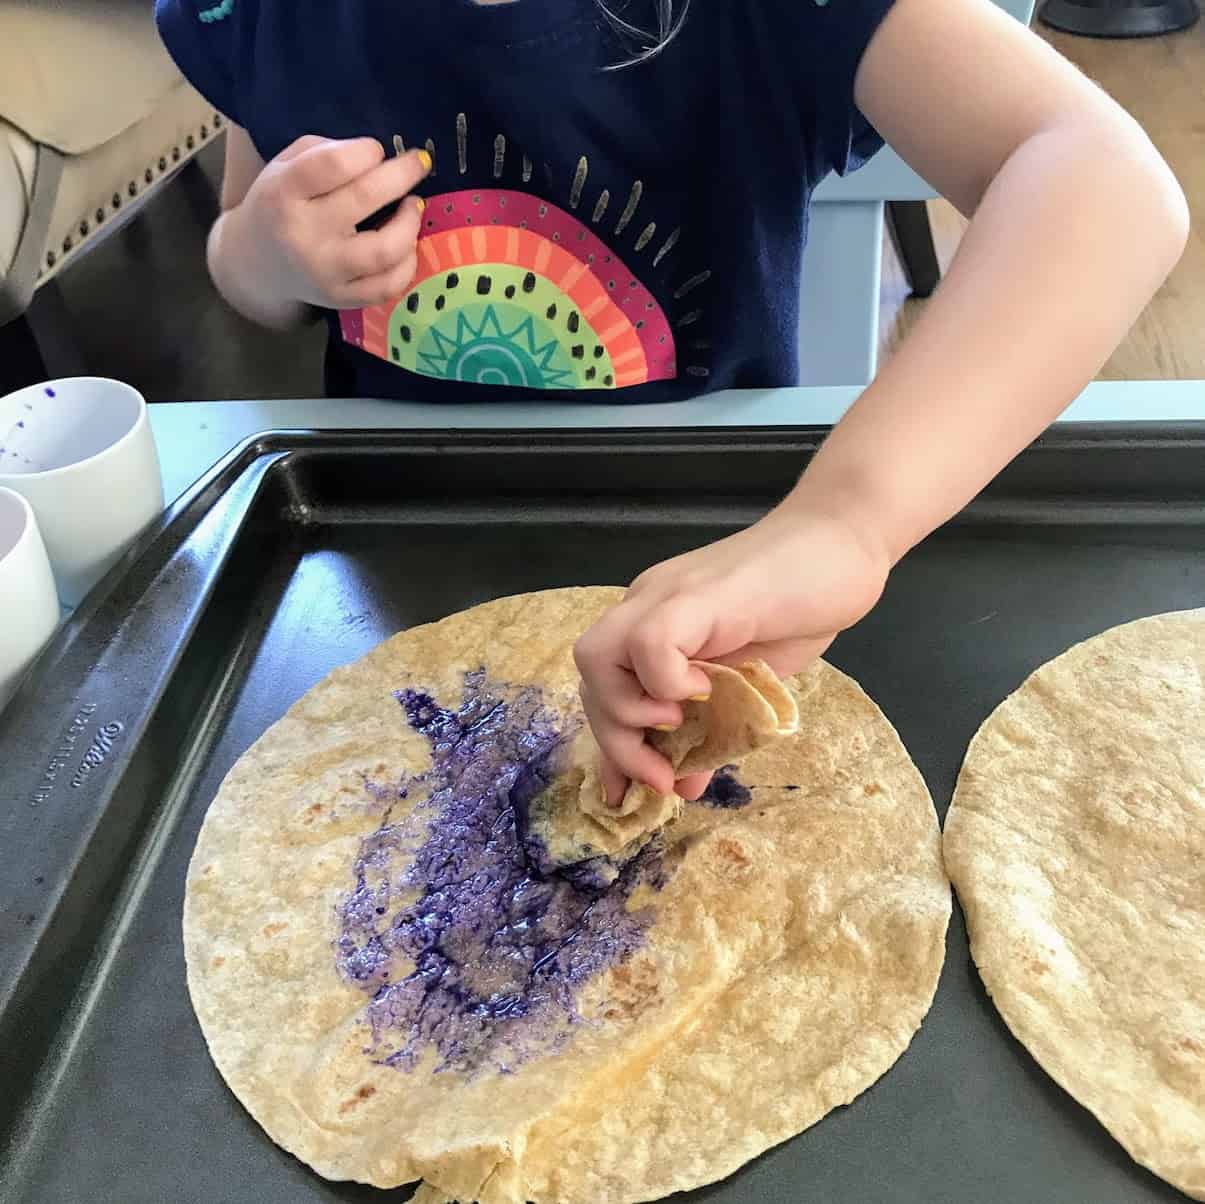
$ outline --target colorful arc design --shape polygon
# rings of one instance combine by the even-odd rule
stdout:
[[[344,339],[364,350],[420,374],[481,384],[501,384],[532,389],[619,388],[676,376],[676,353],[671,328],[661,307],[618,257],[576,218],[537,198],[503,189],[450,193],[429,201],[419,246],[419,269],[408,292],[392,303],[340,315]]]

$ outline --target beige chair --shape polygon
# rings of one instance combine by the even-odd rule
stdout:
[[[222,118],[186,83],[160,43],[153,19],[152,0],[0,0],[0,337],[0,347],[11,349],[13,324],[30,325],[39,342],[43,333],[33,321],[37,297],[53,292],[53,280],[106,235],[129,218],[222,129]],[[0,352],[0,385],[7,376]]]

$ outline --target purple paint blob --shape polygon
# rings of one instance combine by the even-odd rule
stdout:
[[[748,805],[752,799],[751,789],[739,781],[736,775],[736,766],[730,765],[717,770],[699,801],[714,807],[726,809],[737,809]]]
[[[380,827],[363,839],[354,868],[355,888],[342,900],[335,961],[344,977],[371,997],[366,1010],[373,1037],[367,1051],[376,1061],[410,1070],[431,1049],[437,1056],[436,1069],[473,1074],[487,1068],[506,1072],[531,1057],[558,1049],[581,1018],[575,1004],[581,988],[600,972],[623,961],[641,945],[653,917],[652,909],[627,910],[629,895],[642,881],[659,890],[666,878],[657,849],[650,846],[616,872],[605,875],[594,861],[554,871],[539,840],[525,833],[525,809],[555,774],[555,760],[566,739],[536,690],[527,688],[504,700],[479,671],[466,676],[463,704],[455,711],[439,707],[429,695],[408,689],[397,696],[411,726],[430,741],[433,766],[423,777],[383,789],[399,797],[421,781],[430,795],[396,823],[388,813]]]
[[[53,398],[57,396],[55,390],[47,386],[44,391],[47,397]]]
[[[18,420],[17,424],[17,428],[24,429],[25,425],[24,420]]]

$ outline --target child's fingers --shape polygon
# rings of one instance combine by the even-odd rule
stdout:
[[[583,700],[590,723],[603,755],[604,764],[609,763],[612,769],[611,784],[616,782],[615,772],[624,779],[645,783],[660,793],[670,793],[673,788],[673,773],[669,762],[646,743],[642,730],[617,723],[595,705],[588,693]],[[623,794],[608,789],[608,801],[616,806]]]
[[[642,613],[640,605],[625,602],[611,610],[578,640],[574,648],[574,658],[583,681],[583,690],[592,696],[598,709],[605,711],[614,720],[632,727],[679,726],[683,717],[676,699],[655,699],[644,687],[633,669],[627,646],[630,632]]]
[[[296,158],[305,151],[319,145],[323,145],[331,140],[317,135],[307,134],[299,137],[275,157],[275,161],[279,163],[286,163]]]
[[[712,621],[703,606],[694,598],[676,597],[657,604],[639,616],[628,631],[625,643],[626,653],[645,691],[654,698],[678,701],[710,695],[710,681],[703,671],[690,663],[690,656],[708,640]]]
[[[604,722],[600,742],[605,754],[624,778],[650,787],[659,794],[673,793],[674,777],[670,763],[645,742],[641,731]],[[617,805],[621,798],[608,795],[613,805]]]
[[[601,679],[614,669],[625,667],[622,658],[624,634],[628,625],[625,619],[625,612],[629,605],[625,602],[609,611],[578,639],[573,650],[575,663],[584,680],[588,683]]]
[[[374,138],[361,138],[349,140],[322,140],[300,151],[287,162],[287,176],[288,186],[293,195],[299,199],[308,200],[332,194],[381,164],[384,158],[384,149]]]
[[[375,214],[380,210],[410,193],[427,174],[425,151],[412,151],[402,156],[390,158],[373,166],[359,175],[346,181],[339,187],[323,198],[322,203],[329,211],[329,221],[337,228],[352,228]]]
[[[331,293],[336,308],[372,307],[399,298],[407,291],[417,271],[417,256],[412,249],[393,269],[368,277],[364,277],[336,287]]]
[[[613,807],[618,807],[622,801],[629,784],[629,779],[607,757],[603,755],[600,766],[600,774],[606,802]]]
[[[675,790],[681,797],[690,801],[697,800],[706,790],[711,780],[712,775],[708,773],[691,774],[678,780],[675,785]]]
[[[414,252],[420,226],[423,203],[419,197],[407,199],[391,219],[378,229],[359,232],[344,240],[338,248],[335,269],[338,279],[355,280],[390,272]]]
[[[677,703],[655,700],[646,695],[632,672],[613,665],[603,667],[602,671],[592,675],[589,682],[583,681],[581,691],[584,704],[590,698],[594,709],[605,713],[615,722],[624,726],[640,729],[672,730],[680,726],[683,720],[682,707]]]

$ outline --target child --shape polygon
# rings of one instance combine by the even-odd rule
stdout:
[[[221,293],[249,318],[280,328],[321,310],[330,326],[327,392],[425,400],[499,399],[540,389],[559,400],[665,401],[725,388],[785,386],[796,381],[799,279],[809,195],[827,173],[853,170],[887,140],[972,221],[949,273],[912,334],[835,430],[789,497],[755,527],[651,569],[577,647],[585,705],[605,755],[611,798],[633,777],[668,792],[673,773],[643,739],[646,728],[680,723],[680,702],[708,688],[690,660],[764,658],[783,674],[797,672],[876,603],[893,563],[976,494],[1094,375],[1178,259],[1187,238],[1187,204],[1164,161],[1122,110],[1030,32],[984,0],[628,0],[410,0],[156,0],[161,33],[185,74],[230,120],[222,215],[209,237],[209,267]],[[677,784],[691,797],[706,785],[696,777]]]

